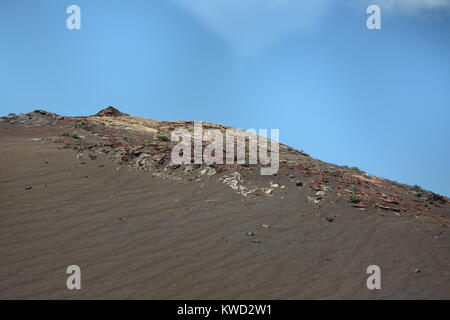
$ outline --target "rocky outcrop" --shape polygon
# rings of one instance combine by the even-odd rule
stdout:
[[[117,109],[111,106],[108,107],[98,112],[95,116],[104,117],[111,117],[126,116],[130,116],[127,114],[123,113]]]

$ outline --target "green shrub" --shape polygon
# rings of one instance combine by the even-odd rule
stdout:
[[[64,132],[60,134],[61,136],[66,137],[70,137],[74,139],[80,139],[80,137],[79,136],[75,134],[71,134],[66,132]]]
[[[360,201],[358,196],[355,194],[350,194],[349,197],[350,202],[354,203],[358,203]]]
[[[166,136],[162,135],[161,135],[157,137],[157,140],[159,141],[163,141],[167,142],[171,140]]]
[[[421,186],[416,185],[409,187],[414,191],[415,191],[419,192],[424,190],[420,187]]]
[[[360,174],[364,174],[365,172],[357,167],[356,166],[352,167],[349,169],[355,173]]]

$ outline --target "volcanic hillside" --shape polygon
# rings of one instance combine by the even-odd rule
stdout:
[[[170,153],[176,142],[170,141],[171,133],[178,128],[193,130],[193,121],[160,121],[130,116],[110,106],[90,117],[65,117],[41,110],[0,118],[1,175],[0,274],[0,298],[155,298],[207,299],[390,298],[450,298],[449,199],[435,193],[373,176],[357,169],[334,165],[314,159],[304,152],[280,144],[280,167],[277,175],[261,176],[259,164],[173,164]],[[83,290],[67,290],[65,269],[74,263],[82,269]],[[379,265],[382,271],[382,290],[368,290],[366,285],[368,265]],[[228,127],[203,122],[204,129],[212,128],[225,131]]]

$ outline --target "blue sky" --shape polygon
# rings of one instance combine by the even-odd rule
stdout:
[[[375,175],[423,187],[450,197],[450,0],[379,0],[322,0],[310,1],[288,0],[70,0],[2,0],[0,4],[0,114],[27,112],[39,108],[65,115],[90,115],[111,104],[132,115],[164,120],[201,120],[243,128],[280,128],[280,142],[308,152],[315,158],[341,165],[356,166]],[[81,7],[81,30],[67,30],[66,25],[66,9],[71,3]],[[382,11],[382,30],[367,30],[368,4],[379,4]]]

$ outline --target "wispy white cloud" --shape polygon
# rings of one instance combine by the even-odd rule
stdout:
[[[426,12],[438,13],[444,11],[450,13],[450,0],[171,0],[176,4],[185,9],[202,22],[204,26],[222,38],[240,54],[246,56],[255,54],[292,33],[305,32],[322,22],[327,12],[334,10],[339,11],[351,7],[356,8],[365,14],[365,9],[368,5],[375,4],[380,5],[382,10],[386,10],[394,14],[420,14]]]
[[[252,55],[278,41],[290,33],[306,31],[319,22],[325,10],[329,10],[331,1],[327,0],[302,1],[298,0],[171,0],[190,12],[202,22],[206,27],[221,37],[228,43],[241,55]]]
[[[384,8],[390,10],[405,10],[411,12],[415,12],[435,10],[450,10],[450,0],[369,0],[365,0],[367,3],[378,4]]]

